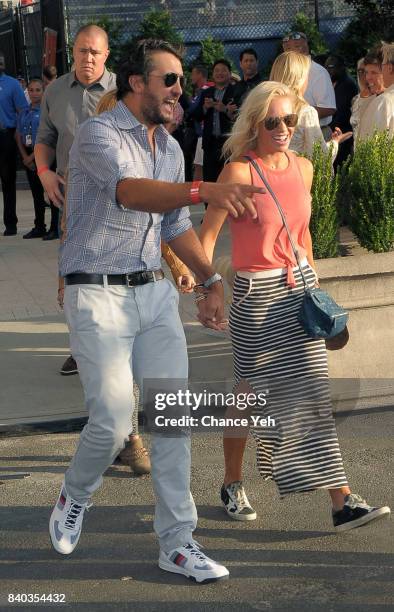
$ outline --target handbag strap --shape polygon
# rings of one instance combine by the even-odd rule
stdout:
[[[295,245],[286,220],[285,214],[280,204],[267,179],[264,175],[260,167],[254,159],[247,155],[243,156],[247,159],[254,168],[261,179],[274,201],[277,207],[279,212],[282,219],[283,224],[287,232],[292,249],[295,256],[296,261],[301,274],[302,280],[306,290],[310,288],[306,280],[301,264],[298,251]]]

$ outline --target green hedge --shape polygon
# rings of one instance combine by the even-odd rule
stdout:
[[[394,138],[389,136],[388,132],[379,132],[369,139],[358,143],[351,162],[342,174],[342,182],[347,193],[349,216],[349,225],[363,247],[377,253],[390,251],[394,246]]]

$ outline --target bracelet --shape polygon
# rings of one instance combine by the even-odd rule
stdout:
[[[39,176],[43,173],[49,170],[49,167],[46,165],[44,165],[37,168],[37,175]]]
[[[195,303],[198,304],[198,302],[202,301],[206,299],[207,299],[207,298],[206,294],[202,294],[198,295],[195,299]]]
[[[203,181],[193,181],[190,190],[190,199],[192,204],[199,204],[202,202],[199,191],[201,185]]]

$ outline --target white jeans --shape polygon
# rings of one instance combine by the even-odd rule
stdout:
[[[70,332],[71,350],[77,362],[80,378],[83,386],[89,419],[81,434],[77,450],[65,476],[66,491],[77,501],[85,503],[102,482],[102,476],[124,445],[131,430],[131,416],[133,391],[133,373],[139,386],[143,388],[143,379],[188,379],[187,345],[178,311],[178,293],[167,279],[136,287],[88,285],[68,285],[65,290],[64,308]],[[196,508],[190,492],[190,438],[152,435],[152,480],[157,500],[154,527],[163,550],[168,551],[189,541],[197,522]]]

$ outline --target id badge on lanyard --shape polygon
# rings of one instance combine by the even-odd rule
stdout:
[[[26,134],[25,141],[26,146],[31,147],[32,147],[32,135],[30,134]]]

